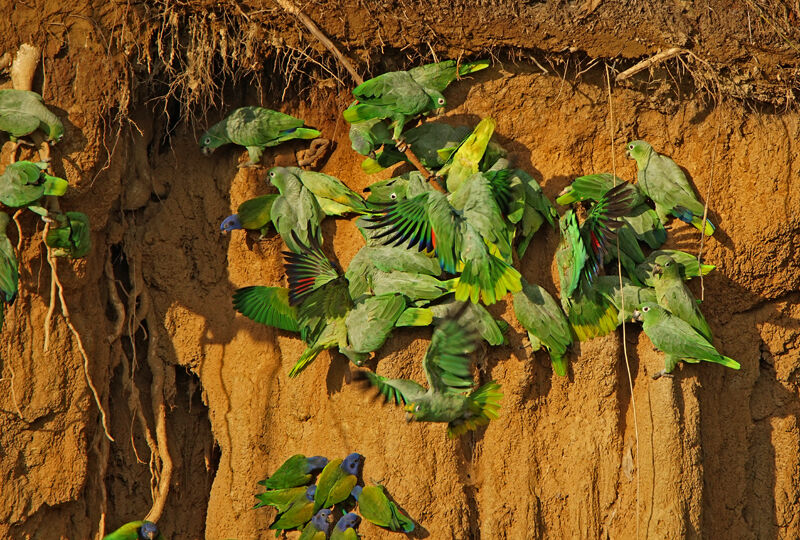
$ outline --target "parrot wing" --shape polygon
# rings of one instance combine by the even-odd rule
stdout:
[[[474,383],[471,372],[469,355],[476,349],[476,333],[471,329],[461,325],[460,313],[453,318],[446,319],[435,329],[427,351],[423,360],[423,366],[429,386],[436,393],[446,393],[461,392],[471,389]]]
[[[235,309],[244,316],[256,322],[291,332],[299,332],[300,328],[297,316],[297,308],[289,304],[289,290],[281,287],[250,286],[235,290],[233,297],[233,304]]]
[[[513,305],[515,314],[519,322],[528,333],[533,350],[537,350],[541,346],[546,347],[549,352],[554,371],[561,376],[565,376],[567,371],[566,361],[564,357],[566,350],[572,342],[572,337],[569,325],[561,308],[547,291],[537,284],[532,284],[522,281],[523,289],[513,295]]]

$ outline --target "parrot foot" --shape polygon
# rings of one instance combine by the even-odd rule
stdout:
[[[397,150],[402,153],[405,153],[408,148],[408,144],[403,140],[396,140],[395,142]]]
[[[652,375],[652,379],[655,380],[660,379],[658,378],[664,377],[672,379],[674,378],[674,374],[670,373],[666,373],[664,370],[660,370],[662,371],[657,372]]]

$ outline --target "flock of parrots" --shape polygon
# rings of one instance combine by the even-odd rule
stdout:
[[[655,347],[665,354],[665,367],[654,378],[671,373],[679,362],[712,361],[737,370],[740,364],[715,350],[710,329],[685,281],[713,270],[685,252],[660,249],[668,236],[664,226],[673,216],[712,236],[715,230],[681,168],[643,140],[628,142],[626,152],[638,165],[636,185],[608,173],[580,176],[555,201],[570,206],[561,217],[533,177],[510,164],[506,151],[492,139],[496,122],[486,117],[473,129],[430,120],[406,130],[407,123],[445,107],[444,91],[455,79],[488,67],[489,61],[461,63],[451,60],[383,74],[354,88],[355,101],[344,111],[353,149],[365,157],[360,167],[371,174],[399,163],[412,162],[417,169],[370,185],[366,199],[333,176],[296,167],[272,167],[267,179],[279,191],[246,201],[220,225],[221,231],[254,230],[265,236],[274,227],[288,248],[284,253],[288,287],[254,285],[234,291],[233,308],[253,321],[298,334],[307,346],[288,375],[297,377],[323,350],[335,348],[359,367],[384,344],[396,327],[435,325],[432,338],[422,362],[428,388],[413,380],[388,378],[362,368],[355,376],[390,401],[404,406],[408,420],[446,423],[451,438],[497,419],[502,393],[495,380],[475,387],[469,356],[483,339],[491,346],[504,344],[507,323],[494,317],[484,308],[511,294],[514,312],[535,351],[544,346],[558,375],[567,374],[566,350],[574,342],[608,334],[625,321],[639,321]],[[362,457],[355,453],[342,460],[293,456],[267,481],[258,506],[272,505],[281,512],[271,529],[304,528],[300,538],[328,539],[332,507],[355,498],[363,518],[391,529],[408,531],[414,525],[388,501],[380,486],[355,486]],[[53,223],[46,241],[56,254],[80,258],[91,249],[88,219],[81,212],[52,212],[41,206],[42,197],[63,195],[68,182],[47,173],[47,164],[23,161],[10,164],[0,178],[0,202],[11,208],[28,208]],[[205,155],[230,142],[247,148],[248,166],[257,166],[265,149],[293,139],[314,139],[321,134],[292,116],[260,107],[241,107],[203,134],[199,143]],[[14,142],[40,128],[51,142],[60,141],[64,126],[33,91],[0,90],[0,127]],[[538,284],[526,282],[517,268],[536,231],[545,223],[561,231],[556,257],[559,274],[560,303]],[[326,216],[361,215],[356,223],[366,242],[345,271],[322,250],[321,222]],[[15,250],[5,233],[10,217],[0,211],[0,290],[6,303],[12,303],[19,287]],[[149,522],[132,522],[105,537],[111,539],[160,538],[157,527]],[[357,515],[344,512],[329,538],[356,538]],[[314,471],[325,466],[316,485],[307,487]]]

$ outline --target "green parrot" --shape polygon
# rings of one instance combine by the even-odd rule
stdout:
[[[469,127],[463,126],[452,126],[443,122],[427,122],[408,130],[404,134],[405,141],[413,153],[428,170],[438,170],[445,164],[455,150],[470,133]],[[383,149],[363,161],[361,165],[362,170],[368,174],[374,174],[397,163],[407,161],[406,155],[395,147],[390,134],[389,141],[383,140]]]
[[[58,142],[63,138],[64,127],[61,121],[43,103],[42,97],[36,92],[12,89],[0,90],[0,130],[8,133],[11,141],[16,143],[19,138],[30,134],[39,129],[45,133],[49,141]]]
[[[392,142],[392,134],[386,123],[380,118],[373,118],[362,121],[351,123],[349,134],[352,149],[358,153],[365,156],[375,157],[376,150],[380,149],[382,145]]]
[[[446,101],[441,92],[457,77],[486,68],[490,63],[485,60],[460,64],[452,60],[422,66],[406,71],[388,72],[366,81],[359,85],[352,91],[358,101],[343,112],[346,122],[354,123],[377,118],[390,120],[393,128],[392,139],[397,143],[401,142],[401,137],[404,126],[413,117],[446,106]]]
[[[416,196],[433,190],[428,181],[417,171],[410,171],[399,176],[375,182],[363,190],[368,193],[367,202],[375,204],[387,204],[412,198]]]
[[[687,322],[710,342],[712,341],[712,334],[709,326],[699,308],[697,300],[684,283],[681,277],[678,264],[668,255],[660,255],[655,260],[654,272],[658,276],[655,282],[655,294],[659,305],[675,316]]]
[[[657,277],[654,273],[655,263],[656,258],[662,255],[669,255],[677,265],[682,279],[687,280],[693,277],[704,276],[717,267],[714,265],[700,264],[696,257],[684,252],[676,250],[658,250],[650,253],[646,259],[636,267],[636,274],[639,281],[650,287],[654,287]]]
[[[4,212],[0,212],[0,292],[2,296],[3,303],[10,305],[15,301],[18,291],[18,283],[19,279],[18,268],[18,263],[14,248],[6,233],[7,228],[10,222],[10,218],[8,214]],[[2,325],[2,310],[3,304],[0,304],[0,328]]]
[[[700,334],[690,325],[678,317],[671,314],[656,303],[649,302],[643,304],[633,315],[635,320],[642,322],[644,331],[650,339],[653,345],[665,354],[665,369],[653,375],[654,380],[673,371],[679,361],[694,363],[701,361],[714,362],[736,370],[740,369],[740,364],[731,358],[722,355]]]
[[[266,506],[273,506],[281,513],[285,512],[297,500],[305,496],[307,490],[307,486],[294,487],[274,490],[268,490],[255,496],[259,501],[253,508],[258,508]]]
[[[623,183],[610,190],[596,203],[592,206],[582,226],[578,226],[577,218],[572,209],[568,210],[560,220],[561,240],[556,255],[558,265],[561,289],[560,294],[563,308],[576,335],[580,341],[610,333],[616,328],[618,313],[614,306],[592,286],[593,282],[602,266],[612,240],[616,237],[616,232],[623,224],[617,219],[629,210],[631,192]]]
[[[646,197],[639,187],[609,173],[599,173],[576,178],[571,185],[565,187],[555,202],[564,205],[582,201],[599,201],[605,193],[615,186],[624,183],[628,184],[632,196],[630,212],[621,218],[630,228],[638,240],[645,242],[651,249],[658,249],[666,240],[666,232],[656,212],[650,208],[646,201]]]
[[[302,246],[293,239],[298,237],[300,244],[307,245],[313,241],[319,245],[323,241],[320,226],[321,222],[325,215],[313,193],[303,184],[299,178],[288,169],[283,167],[274,167],[268,171],[269,181],[279,190],[280,194],[273,202],[270,212],[273,225],[289,249],[294,252],[301,252]]]
[[[446,184],[448,192],[453,193],[458,189],[464,180],[480,171],[480,164],[496,126],[496,122],[488,117],[481,120],[470,135],[466,137],[451,156],[447,163],[438,171],[437,176],[446,176]]]
[[[64,179],[48,175],[45,171],[47,164],[43,162],[37,163],[26,161],[18,161],[7,166],[0,178],[0,203],[10,207],[26,207],[42,216],[47,216],[47,209],[35,203],[45,196],[62,196],[66,191],[69,183]]]
[[[514,209],[520,207],[510,202],[506,211],[500,206],[507,219],[516,224],[517,235],[520,239],[516,246],[516,250],[520,258],[524,256],[532,238],[545,221],[554,228],[559,215],[555,208],[543,192],[537,181],[522,169],[514,169],[508,179],[510,191],[518,191],[514,187],[517,181],[521,182],[522,190],[522,197],[524,201],[521,205],[521,213],[517,220]]]
[[[400,511],[395,503],[389,500],[382,485],[372,485],[370,486],[355,486],[352,491],[352,495],[358,502],[358,510],[362,517],[372,523],[396,532],[412,533],[415,527],[414,522]]]
[[[286,141],[296,139],[313,139],[320,136],[320,132],[314,129],[304,128],[304,121],[286,114],[256,106],[248,106],[236,109],[224,119],[211,127],[200,137],[200,147],[205,155],[209,155],[220,146],[231,143],[246,147],[249,155],[249,161],[248,165],[253,166],[259,162],[265,148],[276,146]]]
[[[627,155],[636,161],[638,172],[638,184],[643,193],[655,202],[656,211],[662,223],[666,223],[670,214],[687,223],[691,224],[708,236],[714,234],[715,226],[708,220],[703,224],[704,205],[699,202],[694,191],[680,167],[670,158],[657,153],[650,144],[642,140],[638,140],[627,143]]]
[[[317,480],[317,488],[314,500],[314,512],[322,508],[329,508],[347,499],[357,482],[363,466],[364,457],[358,453],[351,453],[343,459],[337,459],[330,461],[322,471]]]
[[[419,251],[434,251],[442,268],[450,274],[460,273],[455,290],[456,299],[460,301],[468,299],[475,303],[480,299],[487,305],[494,303],[508,293],[521,290],[520,275],[505,259],[510,259],[510,247],[501,213],[492,195],[489,181],[479,173],[469,178],[451,198],[437,191],[428,191],[390,205],[383,212],[366,219],[371,223],[364,228],[380,231],[371,238],[385,244],[398,246],[406,242],[409,249],[415,245]]]
[[[53,256],[67,256],[73,258],[81,258],[90,252],[92,244],[89,219],[87,215],[81,212],[70,211],[63,214],[54,214],[56,226],[49,229],[45,239],[46,245],[53,249]]]
[[[452,438],[486,424],[498,417],[501,396],[500,385],[493,380],[475,390],[470,370],[470,361],[468,357],[476,348],[477,334],[471,329],[467,330],[455,316],[446,320],[437,326],[423,361],[423,366],[429,386],[427,390],[415,381],[404,379],[391,379],[366,371],[359,372],[359,377],[366,379],[386,400],[405,405],[408,421],[433,422],[448,422],[447,434]]]
[[[622,280],[622,287],[620,290],[620,278],[616,275],[597,276],[594,282],[594,286],[596,290],[611,302],[618,312],[618,325],[631,320],[633,316],[633,311],[637,309],[645,302],[656,302],[656,294],[655,290],[649,287],[642,287],[637,285],[623,275]]]
[[[297,540],[327,540],[333,518],[331,510],[323,509],[316,513],[309,523],[304,528]]]
[[[313,485],[307,487],[302,496],[294,500],[290,507],[284,512],[278,515],[269,528],[272,530],[277,530],[298,529],[311,520],[314,515],[314,497],[318,486]]]
[[[271,210],[275,200],[280,196],[277,194],[268,194],[247,200],[240,204],[237,209],[237,213],[229,216],[224,219],[220,226],[221,232],[226,233],[236,230],[244,229],[247,230],[258,230],[264,236],[272,223],[271,218]]]
[[[483,340],[492,346],[503,345],[507,343],[505,336],[509,324],[501,319],[495,319],[482,305],[471,303],[465,304],[456,300],[452,295],[448,298],[431,305],[425,309],[431,313],[431,322],[440,324],[460,313],[460,322],[476,331]]]
[[[356,531],[361,519],[357,514],[351,512],[343,515],[338,521],[334,527],[329,540],[358,540],[359,536]]]
[[[528,334],[532,350],[536,351],[545,346],[549,353],[554,372],[560,376],[567,376],[567,360],[565,356],[566,350],[572,343],[572,337],[569,325],[561,308],[547,291],[539,285],[527,283],[523,278],[522,283],[522,290],[513,295],[513,304],[515,316]]]
[[[288,488],[292,488],[309,484],[312,480],[314,473],[321,470],[326,466],[328,462],[327,458],[320,456],[313,456],[308,458],[301,454],[295,454],[288,459],[268,478],[258,483],[270,490],[282,490]]]
[[[114,531],[103,537],[103,540],[164,540],[164,536],[159,531],[156,525],[149,521],[133,521],[125,524]]]
[[[399,280],[408,282],[412,287],[416,284],[423,288],[421,297],[412,291],[396,291],[404,294],[412,300],[438,298],[442,293],[435,294],[442,288],[447,288],[446,283],[434,278],[442,273],[438,261],[419,252],[395,247],[378,245],[373,247],[368,245],[360,249],[352,259],[345,274],[348,281],[350,296],[355,299],[364,294],[381,294],[376,292],[376,288],[385,289],[392,284],[392,280],[386,278],[393,277]],[[434,294],[430,298],[425,293],[430,286]],[[420,280],[430,278],[430,282]]]
[[[303,185],[313,194],[325,214],[339,216],[351,213],[365,214],[375,209],[365,201],[363,197],[349,188],[337,178],[323,173],[308,171],[295,167],[288,167],[287,170],[300,180]]]

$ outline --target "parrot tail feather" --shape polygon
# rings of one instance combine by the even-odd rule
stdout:
[[[589,314],[584,313],[585,309],[580,312],[570,309],[568,316],[570,325],[579,341],[585,341],[592,338],[606,335],[615,330],[618,324],[618,310],[603,297],[602,301],[604,305],[597,306],[598,309],[592,309]]]
[[[553,352],[550,352],[550,358],[554,373],[559,376],[566,376],[567,372],[568,362],[566,358],[562,355],[557,354]]]
[[[343,111],[343,116],[345,120],[351,123],[354,123],[375,118],[379,118],[383,116],[384,110],[383,108],[367,104],[356,104]]]
[[[319,354],[324,348],[320,346],[311,346],[306,348],[289,373],[289,377],[293,378],[300,374],[310,363],[314,361]]]
[[[556,199],[556,203],[560,205],[568,205],[580,200],[580,199],[576,194],[575,190],[571,189],[561,195]]]
[[[706,236],[711,236],[715,231],[715,227],[710,220],[706,219],[704,228],[703,224],[703,220],[702,216],[697,216],[692,219],[691,224],[699,230],[703,231]]]
[[[489,257],[486,261],[486,265],[476,265],[471,261],[465,262],[464,266],[455,288],[455,298],[459,301],[464,301],[468,299],[474,303],[478,303],[479,298],[487,305],[491,305],[504,296],[509,292],[518,292],[522,289],[521,276],[517,270],[496,257]]]
[[[320,136],[321,132],[315,129],[300,127],[302,128],[293,128],[282,133],[282,137],[284,140],[295,139],[314,139]]]
[[[500,385],[495,381],[490,381],[474,391],[469,395],[471,416],[466,419],[459,419],[449,423],[447,431],[450,438],[456,437],[468,431],[476,429],[480,426],[488,424],[491,420],[499,418],[500,401],[503,396]]]
[[[458,69],[458,75],[461,76],[481,70],[489,67],[490,63],[491,62],[487,59],[486,59],[465,63],[460,65]]]
[[[738,370],[742,367],[738,362],[729,357],[725,356],[721,356],[718,362],[724,366],[733,369]]]
[[[704,276],[716,268],[716,266],[714,265],[706,264],[702,264],[701,267],[701,274]]]
[[[61,178],[48,175],[44,175],[45,179],[44,186],[44,194],[50,196],[63,196],[69,185],[67,181]]]
[[[375,159],[368,157],[361,162],[361,167],[363,172],[367,174],[374,174],[381,171],[385,168]]]

